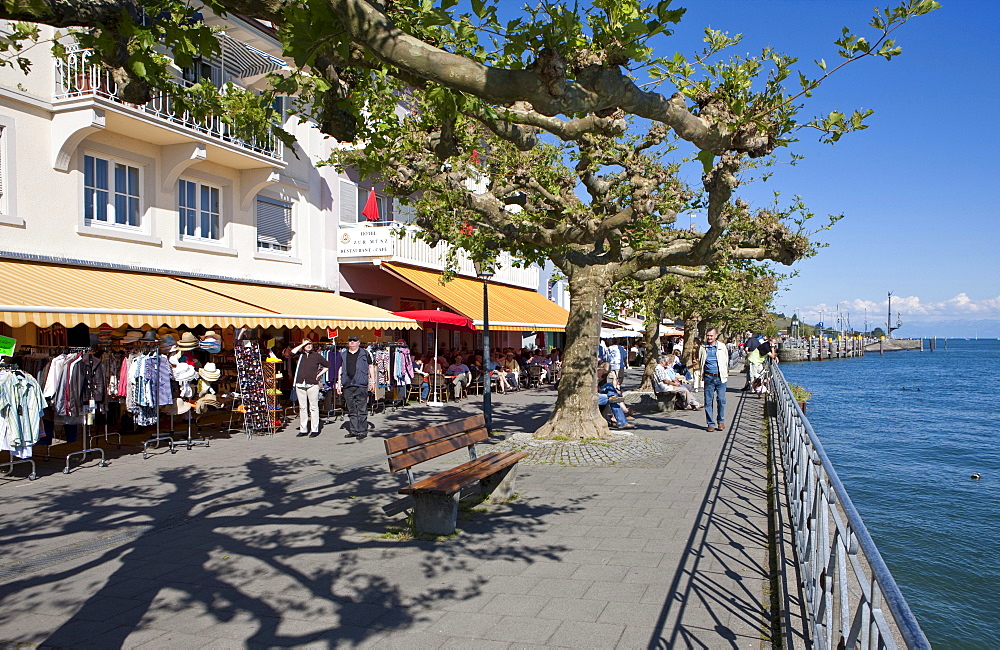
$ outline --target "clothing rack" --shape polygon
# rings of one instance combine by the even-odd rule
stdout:
[[[4,463],[0,463],[0,467],[4,467],[3,475],[8,476],[12,474],[15,465],[24,464],[31,464],[31,472],[28,477],[29,481],[37,479],[37,468],[34,460],[30,458],[24,459],[16,459],[12,450],[9,454],[10,456],[9,462]],[[4,361],[0,356],[0,370],[7,370],[15,372],[22,372],[16,363]]]
[[[98,464],[99,467],[105,467],[107,463],[104,450],[98,446],[91,446],[92,442],[92,438],[90,429],[91,419],[96,413],[96,406],[92,403],[84,406],[84,414],[82,424],[82,443],[83,449],[73,452],[68,453],[65,458],[66,463],[62,473],[69,474],[72,456],[80,456],[85,463],[88,454],[93,453],[99,453],[101,458]],[[84,347],[69,347],[67,353],[90,353],[92,349],[91,345]]]
[[[143,340],[134,342],[134,349],[139,349],[143,354],[147,354],[151,351],[154,352],[154,358],[156,361],[156,387],[153,392],[154,396],[154,407],[157,412],[156,425],[156,431],[154,436],[144,441],[142,455],[144,460],[149,458],[152,454],[148,454],[148,447],[155,442],[155,448],[159,449],[160,442],[166,442],[169,447],[170,454],[176,453],[176,442],[172,436],[172,429],[169,435],[162,433],[160,424],[159,407],[159,378],[161,366],[159,349],[160,345],[159,340],[151,341],[147,341]]]

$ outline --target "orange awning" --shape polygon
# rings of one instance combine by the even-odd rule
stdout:
[[[420,328],[415,321],[400,318],[385,310],[324,291],[314,291],[216,281],[204,281],[120,270],[67,266],[25,261],[0,260],[0,280],[5,288],[0,297],[0,321],[16,328],[30,323],[45,328],[58,323],[69,328],[82,323],[94,329],[105,323],[115,327],[145,325],[243,327],[340,327],[356,329],[381,328]]]
[[[511,331],[564,332],[569,312],[535,291],[489,281],[488,297],[489,301],[489,326],[491,330]],[[451,309],[472,319],[479,328],[483,326],[483,285],[481,280],[457,276],[442,286],[440,282],[441,273],[424,269],[419,269],[392,263],[383,263],[381,267],[422,292],[431,296]]]

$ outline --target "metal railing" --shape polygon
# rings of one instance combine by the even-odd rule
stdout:
[[[175,109],[173,98],[168,94],[158,94],[145,104],[129,104],[116,96],[117,85],[108,71],[89,62],[89,50],[70,47],[65,59],[55,58],[55,86],[54,96],[55,100],[94,96],[98,96],[130,108],[158,117],[173,126],[189,130],[197,137],[207,137],[247,149],[279,161],[283,159],[282,142],[270,135],[262,139],[247,139],[237,136],[231,125],[213,114],[198,120],[188,112]],[[191,86],[190,82],[178,79],[176,85],[184,87]]]
[[[799,568],[809,621],[810,635],[816,648],[930,648],[929,643],[900,591],[811,426],[794,398],[777,364],[769,364],[770,395],[776,406],[777,429]]]

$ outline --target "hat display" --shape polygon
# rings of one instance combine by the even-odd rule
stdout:
[[[210,353],[218,353],[222,351],[221,340],[217,338],[203,338],[198,345],[200,349]]]
[[[142,337],[142,341],[153,342],[157,341],[157,332],[154,330],[146,330]]]
[[[199,347],[199,342],[196,336],[190,332],[184,332],[177,344],[177,347],[182,350],[190,350]]]
[[[185,362],[180,362],[174,367],[173,371],[174,379],[179,382],[189,381],[197,378],[198,374],[194,367]]]
[[[111,331],[110,336],[114,338],[122,338],[126,336],[128,328],[123,325],[123,326],[116,328]]]
[[[221,371],[217,369],[216,365],[210,361],[202,368],[198,370],[198,373],[202,379],[211,382],[217,381],[221,376]]]
[[[123,340],[127,343],[134,342],[142,339],[144,333],[140,330],[129,329],[127,332]]]

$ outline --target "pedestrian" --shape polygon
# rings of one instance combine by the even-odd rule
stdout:
[[[344,437],[355,437],[359,440],[366,438],[370,426],[367,420],[367,409],[368,393],[374,391],[376,386],[376,370],[370,353],[366,350],[362,350],[358,336],[349,336],[347,348],[339,352],[341,359],[341,369],[335,387],[337,394],[343,394],[350,420],[347,424],[348,432]]]
[[[298,356],[293,382],[299,407],[299,430],[296,437],[316,437],[320,434],[319,401],[319,387],[320,379],[328,372],[329,364],[310,339],[306,338],[297,346],[291,350],[292,354]]]
[[[726,389],[728,378],[728,350],[725,344],[717,340],[718,334],[717,330],[713,327],[707,330],[705,337],[705,344],[699,349],[698,366],[701,370],[704,384],[704,406],[707,422],[707,432],[725,429],[725,415]]]

